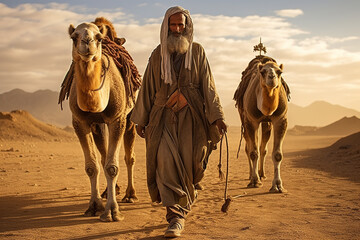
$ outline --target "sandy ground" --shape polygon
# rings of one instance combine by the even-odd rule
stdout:
[[[219,158],[219,149],[212,155],[203,182],[205,189],[199,193],[198,199],[187,219],[184,233],[180,239],[360,239],[360,164],[359,153],[343,154],[337,150],[321,149],[335,143],[340,137],[325,136],[319,137],[286,135],[284,146],[285,159],[282,164],[282,177],[287,194],[268,194],[273,176],[273,163],[268,155],[266,165],[267,177],[262,188],[246,188],[248,181],[248,165],[244,150],[244,142],[241,149],[240,159],[236,159],[236,153],[239,140],[239,128],[231,127],[228,134],[230,153],[229,194],[242,196],[233,200],[227,214],[221,213],[225,183],[218,178],[217,166]],[[90,184],[84,169],[84,159],[78,140],[68,142],[59,140],[50,142],[21,140],[20,135],[17,141],[0,141],[0,187],[1,191],[0,202],[0,239],[163,239],[163,233],[166,228],[165,209],[160,206],[153,206],[147,193],[145,169],[145,142],[137,137],[136,148],[135,185],[140,202],[132,204],[118,203],[126,218],[121,222],[102,223],[98,217],[87,217],[81,216],[87,208],[90,192]],[[118,198],[119,203],[126,187],[126,165],[121,161],[121,174],[118,180],[122,193]],[[105,190],[105,179],[102,172],[101,179],[101,188]],[[223,171],[227,164],[223,161]]]

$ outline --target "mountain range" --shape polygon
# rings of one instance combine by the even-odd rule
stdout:
[[[354,116],[352,117],[344,117],[341,119],[323,127],[301,126],[297,125],[287,131],[287,134],[298,135],[318,135],[316,136],[323,135],[349,135],[358,132],[360,132],[360,119]]]
[[[71,112],[69,108],[67,100],[63,102],[63,111],[58,103],[58,92],[49,90],[39,90],[32,93],[27,92],[20,89],[14,89],[10,91],[0,94],[0,111],[7,112],[15,110],[26,110],[36,118],[44,122],[56,125],[62,127],[71,125]],[[288,129],[292,128],[296,125],[302,126],[323,127],[335,122],[345,117],[350,117],[354,116],[360,119],[360,112],[355,110],[338,105],[331,104],[323,101],[317,101],[304,108],[289,102],[288,117]],[[240,120],[239,115],[234,102],[224,107],[225,118],[227,124],[231,126],[240,126]]]
[[[323,101],[317,101],[305,107],[302,107],[289,102],[288,106],[288,129],[292,128],[297,125],[304,126],[322,127],[328,125],[345,117],[350,117],[354,116],[360,118],[360,112],[353,109],[348,108],[338,105],[331,104],[327,102]],[[230,104],[224,107],[225,119],[228,125],[233,126],[240,126],[240,118],[234,102],[233,104]]]
[[[14,89],[10,91],[0,94],[0,111],[6,112],[10,112],[14,110],[25,110],[27,111],[36,118],[44,122],[56,125],[62,127],[66,126],[71,125],[71,112],[68,105],[68,101],[63,101],[63,111],[58,103],[58,99],[59,93],[54,91],[48,90],[39,90],[32,93],[26,92],[20,89]]]

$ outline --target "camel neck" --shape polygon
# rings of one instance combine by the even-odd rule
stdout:
[[[257,100],[257,104],[259,109],[265,116],[269,116],[270,115],[278,108],[279,100],[279,96],[280,90],[279,92],[280,87],[278,87],[274,89],[268,90],[266,87],[262,86],[261,87],[260,93],[258,96]]]
[[[100,88],[101,82],[101,75],[102,67],[101,60],[97,60],[99,61],[91,61],[89,62],[79,61],[75,63],[75,69],[77,85],[80,88],[84,91],[89,91]]]

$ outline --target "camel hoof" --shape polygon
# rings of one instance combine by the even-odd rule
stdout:
[[[135,196],[129,197],[125,196],[121,201],[123,203],[133,203],[138,202],[138,198]]]
[[[254,181],[250,182],[247,186],[249,188],[259,188],[263,186],[263,185],[260,181],[252,182]]]
[[[100,216],[100,220],[103,222],[104,222],[121,221],[122,219],[123,221],[124,217],[120,212],[121,211],[115,210],[110,211],[112,212],[105,213]]]
[[[287,190],[281,186],[274,186],[268,191],[271,193],[287,193]]]
[[[89,208],[85,211],[84,215],[85,217],[89,217],[98,216],[105,211],[104,205],[103,204],[100,199],[100,201],[95,201],[89,205]]]
[[[100,216],[100,220],[103,222],[112,222],[113,221],[112,217],[110,213],[105,213]]]
[[[264,176],[260,176],[261,181],[262,180],[266,180],[267,178],[265,175]]]
[[[113,220],[116,221],[120,221],[124,220],[124,215],[119,212],[115,213],[113,213],[112,216]]]

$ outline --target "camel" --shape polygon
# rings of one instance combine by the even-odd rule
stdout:
[[[96,216],[100,214],[100,220],[106,222],[123,220],[124,216],[120,213],[116,197],[116,183],[119,173],[119,157],[121,142],[124,141],[125,156],[128,178],[128,184],[123,202],[133,202],[137,200],[133,179],[133,172],[135,160],[134,148],[135,132],[135,125],[128,119],[135,101],[127,93],[123,77],[115,63],[116,59],[103,52],[104,47],[102,42],[116,35],[110,22],[103,18],[97,18],[94,23],[82,23],[75,28],[71,23],[68,30],[73,42],[72,54],[73,62],[66,78],[70,75],[70,83],[64,81],[59,103],[64,99],[64,92],[68,91],[69,103],[72,114],[72,123],[84,153],[85,159],[85,170],[89,178],[91,186],[91,195],[88,209],[85,212],[84,216]],[[99,180],[100,168],[97,156],[96,147],[101,155],[101,163],[103,167],[107,183],[106,195],[107,199],[105,208],[99,191]]]
[[[288,87],[281,75],[283,70],[283,65],[278,65],[274,59],[260,55],[251,61],[248,66],[242,74],[242,79],[235,93],[234,98],[242,122],[244,138],[246,142],[245,149],[249,163],[249,176],[250,182],[247,187],[262,187],[261,180],[266,179],[264,166],[267,152],[267,145],[273,128],[274,141],[272,157],[274,168],[274,176],[270,192],[277,193],[286,192],[280,174],[280,166],[283,159],[282,145],[287,128],[287,103],[290,92]],[[259,127],[261,125],[261,141],[259,149]]]

